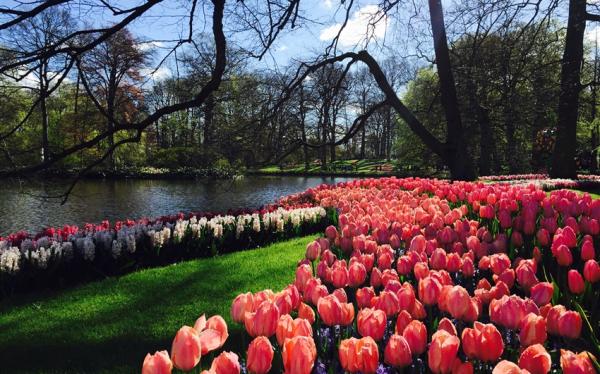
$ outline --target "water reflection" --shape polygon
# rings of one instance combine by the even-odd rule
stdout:
[[[105,219],[112,221],[127,218],[137,219],[144,216],[151,217],[175,213],[181,211],[223,210],[250,207],[255,208],[272,202],[282,196],[298,192],[323,183],[335,183],[345,181],[352,178],[328,177],[272,177],[251,176],[233,180],[220,181],[208,180],[84,180],[77,185],[66,204],[61,206],[57,199],[46,200],[38,197],[42,195],[54,195],[64,191],[64,186],[54,182],[36,183],[27,183],[7,182],[0,185],[0,235],[20,230],[35,232],[46,226],[60,226],[64,224],[81,224],[85,222],[98,222]]]

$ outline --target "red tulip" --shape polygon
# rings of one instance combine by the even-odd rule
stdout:
[[[180,328],[175,337],[172,344],[171,355],[171,359],[175,367],[184,371],[189,371],[195,367],[199,363],[201,356],[201,345],[200,336],[194,328],[188,326],[184,326]]]
[[[440,321],[438,325],[438,330],[444,330],[453,335],[457,335],[457,333],[456,326],[449,319],[444,317]]]
[[[535,344],[528,347],[522,352],[518,361],[518,366],[522,369],[528,370],[532,374],[545,374],[549,372],[551,367],[551,358],[546,350],[543,345],[539,344]]]
[[[412,356],[410,347],[408,343],[404,337],[400,335],[394,334],[389,339],[384,351],[384,362],[389,365],[395,367],[401,368],[402,367],[409,366],[412,362]]]
[[[286,374],[310,374],[313,368],[317,355],[315,343],[312,337],[301,336],[297,336],[286,341],[283,346],[282,357]]]
[[[295,284],[299,291],[303,292],[304,290],[305,285],[307,281],[313,277],[312,269],[311,269],[310,265],[306,264],[303,264],[296,269],[296,273]]]
[[[567,350],[561,349],[560,363],[564,374],[595,374],[596,372],[589,353],[585,351],[578,354],[572,352]]]
[[[335,295],[329,295],[319,299],[317,307],[319,314],[322,319],[324,324],[331,326],[338,325],[348,326],[354,321],[354,306],[350,303],[341,303]]]
[[[375,296],[375,292],[372,287],[363,287],[365,288],[361,288],[356,291],[356,299],[359,310],[360,309],[371,306],[371,302],[372,300]]]
[[[339,347],[339,358],[342,368],[347,371],[353,373],[359,372],[367,374],[368,373],[375,373],[379,364],[379,356],[378,347],[375,341],[370,337],[364,337],[360,339],[353,338],[342,340]]]
[[[247,355],[247,367],[249,372],[253,374],[266,374],[271,370],[271,366],[274,355],[274,351],[269,339],[263,336],[258,336],[249,344]]]
[[[573,269],[568,271],[568,284],[570,292],[574,294],[580,294],[584,292],[585,287],[585,283],[581,274],[576,270]]]
[[[346,267],[345,261],[338,261],[333,264],[331,275],[331,280],[334,287],[338,288],[342,288],[348,285],[348,279],[349,277],[348,270]]]
[[[418,355],[422,354],[425,350],[427,345],[427,330],[425,325],[421,322],[417,320],[412,320],[404,329],[402,335],[408,343],[411,349],[412,355]]]
[[[158,351],[153,355],[147,354],[144,360],[142,368],[142,374],[170,374],[173,368],[173,364],[169,356],[167,351]]]
[[[464,276],[468,278],[472,277],[475,271],[474,266],[472,259],[467,257],[468,258],[463,259],[461,270],[461,271],[463,275]]]
[[[548,312],[546,317],[547,327],[547,332],[553,335],[560,335],[559,328],[559,320],[562,315],[566,312],[566,308],[561,305],[554,305]]]
[[[239,374],[241,370],[238,357],[235,353],[231,352],[223,352],[213,360],[209,373],[213,374]]]
[[[558,264],[561,266],[570,267],[573,261],[573,257],[571,251],[568,246],[567,246],[563,244],[559,246],[558,247],[555,254]]]
[[[387,320],[385,312],[378,310],[367,308],[360,310],[357,317],[357,325],[360,335],[364,337],[369,336],[376,341],[383,339],[384,334],[386,330],[387,324]]]
[[[460,286],[455,286],[450,288],[448,292],[448,297],[447,304],[448,312],[456,319],[461,319],[465,315],[469,308],[470,300],[469,294],[466,289]]]
[[[520,322],[520,340],[521,346],[525,347],[530,346],[536,344],[544,344],[547,338],[546,331],[546,320],[541,316],[535,315],[534,313],[530,313]]]
[[[584,261],[590,260],[595,258],[595,250],[593,245],[593,241],[589,240],[585,240],[582,244],[581,251],[581,259]]]
[[[586,260],[583,271],[584,277],[588,282],[593,283],[600,281],[600,266],[597,261],[591,259],[587,261]]]
[[[433,373],[451,373],[452,367],[457,356],[460,343],[459,338],[443,330],[438,330],[433,336],[428,352],[428,361],[429,367]]]
[[[532,300],[536,303],[536,305],[540,306],[548,304],[551,300],[553,295],[553,287],[552,283],[546,282],[541,282],[531,287],[530,292],[530,296]]]
[[[572,311],[566,311],[562,313],[558,320],[558,329],[559,335],[566,338],[575,339],[579,338],[581,332],[582,324],[582,320],[581,316],[578,312]]]

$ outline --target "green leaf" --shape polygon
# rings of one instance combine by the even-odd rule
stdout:
[[[592,341],[597,354],[600,354],[600,343],[597,338],[594,332],[594,330],[589,320],[585,311],[581,305],[576,301],[573,302],[578,312],[581,316],[587,327],[590,337]]]

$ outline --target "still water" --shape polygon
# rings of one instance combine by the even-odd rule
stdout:
[[[188,211],[223,211],[240,208],[256,208],[273,202],[283,196],[299,192],[323,183],[331,184],[349,180],[352,178],[328,177],[278,177],[248,176],[233,180],[85,180],[78,184],[63,206],[58,199],[46,199],[41,197],[54,195],[65,190],[65,186],[54,183],[26,182],[8,182],[0,184],[0,236],[20,230],[36,232],[45,227],[51,226],[55,227],[67,224],[81,224],[85,222],[99,222],[106,219],[111,221],[129,218],[154,217]]]

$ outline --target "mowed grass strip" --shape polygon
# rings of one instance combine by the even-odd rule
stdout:
[[[230,337],[225,348],[240,351],[243,343],[241,326],[231,322],[229,310],[232,300],[241,292],[254,292],[269,288],[278,291],[293,281],[296,263],[302,258],[306,245],[315,236],[307,236],[253,250],[244,251],[213,258],[190,261],[164,267],[141,271],[118,278],[108,279],[61,292],[22,296],[3,301],[0,307],[0,361],[3,373],[104,373],[139,373],[145,353],[169,348],[175,333],[183,324],[192,325],[200,314],[205,313],[207,317],[217,314],[223,315],[229,325]]]

